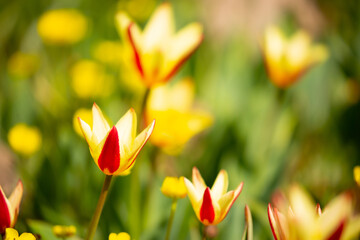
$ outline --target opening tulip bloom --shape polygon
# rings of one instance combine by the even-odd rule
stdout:
[[[132,107],[111,129],[107,121],[104,117],[99,107],[94,103],[92,110],[93,118],[93,124],[92,128],[85,122],[79,118],[80,127],[89,146],[90,152],[95,162],[101,171],[102,171],[107,175],[125,175],[129,174],[130,170],[133,166],[136,158],[142,148],[149,138],[154,128],[155,120],[149,125],[136,137],[136,129],[137,125],[136,114]]]
[[[221,222],[225,218],[231,207],[241,192],[243,187],[243,182],[241,182],[235,190],[227,192],[228,186],[228,175],[225,170],[221,170],[218,175],[211,189],[207,187],[197,168],[194,166],[192,173],[192,182],[185,178],[185,183],[190,201],[198,219],[205,225],[215,225]]]
[[[125,47],[131,49],[133,61],[133,68],[137,73],[147,87],[150,87],[157,83],[168,81],[199,46],[203,38],[202,27],[199,23],[191,23],[176,33],[172,8],[169,3],[164,3],[156,9],[143,31],[123,12],[119,12],[116,16],[116,21],[117,27],[124,40]]]
[[[277,86],[281,88],[286,88],[295,82],[313,65],[326,59],[327,57],[327,50],[323,45],[317,44],[312,45],[310,36],[305,31],[298,31],[290,38],[286,38],[278,27],[271,26],[266,30],[264,39],[262,43],[262,48],[264,60],[270,80]]]
[[[0,234],[4,233],[6,228],[10,228],[14,226],[16,222],[22,197],[23,191],[23,185],[21,181],[19,180],[16,187],[15,188],[11,194],[9,198],[7,198],[2,189],[0,185]]]
[[[279,206],[273,208],[271,204],[268,205],[268,216],[272,232],[275,240],[306,240],[310,239],[323,240],[343,240],[352,239],[357,236],[360,230],[360,216],[352,217],[352,201],[350,195],[346,193],[340,195],[331,201],[322,211],[319,204],[315,205],[308,194],[298,186],[294,185],[290,190],[289,197],[290,206],[286,207],[284,203]]]

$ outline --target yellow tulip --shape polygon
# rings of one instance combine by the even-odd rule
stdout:
[[[203,110],[193,108],[194,88],[193,84],[189,79],[178,82],[173,85],[159,85],[153,88],[150,92],[146,108],[145,117],[146,123],[150,119],[156,119],[157,123],[157,127],[154,131],[151,141],[153,144],[161,148],[168,153],[175,154],[194,136],[210,126],[213,120],[211,115]]]
[[[116,22],[119,33],[123,36],[125,47],[131,49],[132,68],[142,80],[146,87],[150,87],[155,84],[168,81],[178,70],[181,66],[192,54],[200,44],[203,38],[202,27],[199,23],[191,23],[175,34],[175,30],[173,12],[170,3],[164,3],[155,10],[143,31],[122,11],[118,12],[116,16]]]
[[[125,232],[122,232],[118,234],[114,233],[111,233],[109,236],[109,240],[129,240],[131,239],[129,234]]]
[[[33,54],[25,53],[21,52],[17,52],[12,55],[11,56],[8,61],[7,66],[9,74],[15,77],[20,78],[27,78],[34,74],[38,68],[39,64],[39,58],[37,55]]]
[[[7,198],[0,185],[0,234],[3,234],[5,231],[5,229],[13,227],[15,225],[19,211],[21,201],[23,192],[23,185],[21,181],[19,180],[15,188],[11,194],[9,198]]]
[[[291,85],[295,82],[311,67],[315,64],[324,61],[327,57],[327,50],[323,45],[317,44],[312,44],[310,37],[305,31],[298,31],[291,38],[286,38],[278,27],[271,26],[266,30],[264,39],[262,43],[263,57],[270,80],[277,86],[281,88],[285,88]]]
[[[185,198],[187,194],[187,191],[184,182],[184,177],[176,178],[178,177],[166,177],[164,180],[164,181],[161,188],[161,192],[166,196],[172,198]]]
[[[22,233],[19,237],[18,231],[12,228],[6,228],[4,239],[5,240],[36,240],[35,236],[33,234],[29,233]]]
[[[243,182],[240,183],[236,189],[231,191],[227,192],[228,186],[228,175],[225,170],[221,170],[218,175],[211,189],[207,187],[197,168],[195,166],[192,172],[192,182],[186,178],[184,179],[190,201],[197,217],[204,225],[215,225],[221,222],[225,218],[233,204],[241,192],[243,187]]]
[[[74,9],[57,9],[55,10],[50,10],[46,12],[40,17],[37,25],[38,33],[45,43],[53,45],[67,45],[76,43],[83,39],[86,33],[87,29],[87,20],[83,14],[78,11]]]
[[[129,174],[130,170],[133,166],[136,158],[142,148],[149,138],[154,128],[155,120],[150,124],[137,136],[136,135],[137,120],[135,111],[131,108],[111,129],[109,124],[103,115],[99,107],[94,103],[92,110],[93,117],[92,128],[79,117],[79,121],[80,127],[89,146],[90,152],[95,162],[101,171],[102,171],[107,175],[124,175]]]
[[[16,151],[27,156],[31,155],[37,151],[38,151],[41,145],[42,139],[40,131],[35,127],[27,126],[26,124],[20,123],[11,128],[8,134],[8,140],[11,147]]]
[[[59,238],[65,238],[73,236],[76,234],[76,227],[72,225],[70,226],[54,225],[56,226],[53,226],[52,230],[55,236],[57,236]]]
[[[341,194],[331,201],[322,211],[319,204],[317,205],[313,202],[311,198],[303,189],[296,185],[291,187],[289,194],[289,205],[287,208],[284,206],[280,206],[272,207],[271,203],[268,206],[268,216],[273,235],[276,240],[306,240],[310,239],[319,240],[344,240],[353,239],[360,231],[360,216],[352,217],[352,201],[351,196],[347,193]]]

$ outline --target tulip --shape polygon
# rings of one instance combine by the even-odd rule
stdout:
[[[35,236],[33,234],[29,233],[22,233],[19,237],[18,231],[12,228],[6,228],[4,239],[5,240],[36,240]]]
[[[0,234],[4,233],[6,228],[10,228],[14,226],[16,222],[18,215],[23,192],[23,185],[21,181],[19,180],[15,188],[11,194],[9,198],[7,198],[2,189],[0,185]]]
[[[188,194],[190,200],[195,213],[198,219],[205,225],[215,225],[221,222],[225,218],[233,204],[241,192],[243,187],[243,182],[240,183],[236,189],[231,191],[227,192],[228,186],[228,175],[225,170],[221,170],[218,175],[211,189],[207,187],[197,168],[194,166],[192,173],[192,182],[186,178],[184,179]]]
[[[149,138],[154,128],[155,120],[149,125],[136,137],[136,126],[137,128],[136,114],[132,107],[111,129],[107,121],[104,117],[99,107],[94,103],[92,110],[93,118],[93,124],[92,128],[80,118],[78,118],[83,134],[89,146],[90,152],[99,169],[107,175],[124,175],[129,174],[130,169],[133,167],[136,158],[142,148]]]
[[[317,44],[311,44],[310,36],[305,31],[299,31],[290,38],[286,38],[279,28],[272,26],[266,30],[264,39],[262,45],[263,56],[267,71],[270,79],[274,84],[280,88],[287,88],[295,82],[311,67],[317,63],[324,61],[327,57],[327,50],[323,45]]]
[[[274,207],[270,204],[268,206],[268,216],[272,232],[275,240],[305,240],[309,239],[328,240],[351,239],[359,233],[360,229],[360,217],[352,218],[352,203],[350,195],[346,193],[339,195],[328,204],[322,212],[319,204],[315,205],[309,195],[301,188],[295,185],[291,187],[289,194],[289,205],[287,209],[284,206]],[[283,209],[282,212],[278,209]]]
[[[150,141],[155,145],[159,147],[166,152],[170,154],[175,154],[179,153],[185,144],[194,136],[210,126],[212,124],[213,120],[212,116],[207,112],[201,109],[196,109],[193,107],[194,91],[194,85],[189,79],[185,79],[172,85],[168,84],[158,85],[152,89],[151,88],[145,111],[145,120],[147,123],[151,119],[156,119],[157,123],[157,127],[154,132]]]
[[[166,82],[176,73],[181,66],[192,54],[200,44],[203,38],[202,27],[199,23],[191,23],[175,34],[174,18],[171,5],[168,3],[164,3],[156,9],[143,31],[123,12],[119,12],[116,16],[116,22],[119,32],[123,37],[125,48],[131,49],[132,64],[132,68],[143,82],[145,86],[150,87],[157,83]]]
[[[177,178],[175,177],[166,177],[163,183],[161,188],[161,192],[166,196],[172,198],[185,198],[187,194],[187,192],[186,188],[184,184],[184,177]]]

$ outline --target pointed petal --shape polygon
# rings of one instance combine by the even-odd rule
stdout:
[[[131,23],[128,27],[127,31],[127,35],[129,40],[130,46],[132,47],[133,53],[133,60],[136,67],[140,75],[140,76],[144,78],[145,76],[143,64],[141,58],[141,53],[142,39],[141,34],[136,24],[135,23]]]
[[[342,235],[343,239],[354,239],[359,236],[360,230],[360,215],[357,215],[348,222],[345,229],[344,228],[344,232]]]
[[[201,204],[200,211],[200,220],[203,224],[207,225],[212,224],[215,218],[215,212],[211,197],[210,188],[207,187],[204,192],[202,206]]]
[[[130,146],[132,145],[135,138],[136,132],[136,127],[137,123],[136,114],[133,108],[132,108],[116,123],[116,127],[118,134],[119,138],[120,152],[121,158],[125,159],[129,158],[126,156],[131,153],[128,151],[130,150]]]
[[[190,181],[186,178],[184,178],[185,188],[186,186],[188,196],[189,196],[190,201],[196,214],[199,215],[199,211],[202,197],[202,193],[198,192],[195,188],[192,182]]]
[[[340,240],[342,236],[342,231],[343,233],[345,223],[345,219],[343,219],[334,231],[327,239],[328,240]]]
[[[153,50],[155,48],[161,48],[168,42],[175,30],[173,19],[174,19],[172,8],[169,3],[164,3],[158,7],[153,14],[146,26],[143,32],[144,40],[144,45],[143,51],[145,52]]]
[[[269,221],[273,236],[275,240],[279,240],[280,238],[279,234],[278,229],[277,223],[275,218],[273,209],[270,203],[268,205],[268,217]]]
[[[15,188],[11,194],[9,198],[9,201],[11,209],[11,226],[13,227],[15,225],[19,211],[21,201],[23,193],[23,185],[21,181],[22,180],[19,180]]]
[[[227,192],[228,184],[228,175],[226,171],[225,170],[221,170],[218,175],[211,189],[211,191],[213,195],[214,200],[216,201],[221,198],[221,196],[225,194]]]
[[[227,193],[220,198],[218,202],[221,210],[221,213],[217,222],[221,222],[226,216],[228,213],[230,209],[241,192],[243,187],[243,182],[241,182],[236,189]]]
[[[90,126],[79,117],[78,116],[78,120],[80,128],[84,136],[84,137],[88,144],[90,148],[90,149],[94,148],[97,143],[92,142],[92,136],[93,134],[91,129]]]
[[[163,66],[163,77],[165,81],[171,78],[179,69],[194,52],[199,46],[203,39],[203,29],[201,24],[197,23],[191,23],[177,33],[170,43],[169,49],[165,53],[166,62],[163,62],[167,65]]]
[[[95,137],[98,144],[102,139],[104,139],[108,132],[109,132],[110,128],[108,123],[104,117],[102,112],[100,108],[94,103],[92,108],[93,118],[93,127],[92,129],[93,133],[93,137]]]
[[[0,185],[0,234],[4,233],[5,229],[11,226],[11,215],[10,213],[11,209],[10,204],[8,200],[5,195]]]
[[[253,224],[252,215],[250,209],[248,205],[245,205],[245,219],[247,227],[247,240],[253,240]]]
[[[110,130],[110,131],[107,137],[99,157],[98,161],[98,165],[101,170],[106,174],[108,175],[112,175],[119,169],[120,163],[120,162],[119,139],[117,130],[115,126]]]
[[[192,174],[192,179],[195,189],[200,192],[204,192],[205,188],[207,187],[199,171],[196,167],[193,167]]]

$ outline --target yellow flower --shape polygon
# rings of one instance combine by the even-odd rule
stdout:
[[[110,75],[106,75],[104,67],[99,64],[93,61],[89,60],[80,60],[73,66],[71,70],[72,84],[73,89],[77,95],[81,98],[91,98],[101,96],[108,96],[111,92],[113,88],[112,86],[113,80]]]
[[[178,70],[181,66],[192,54],[200,44],[203,38],[202,27],[199,23],[191,23],[177,33],[175,31],[173,12],[170,3],[162,3],[155,11],[143,31],[123,12],[120,11],[116,16],[117,27],[125,42],[125,47],[132,49],[131,54],[133,70],[137,73],[147,87],[153,86],[154,84],[168,81]]]
[[[76,227],[72,225],[70,226],[54,225],[56,226],[53,226],[52,230],[55,236],[59,237],[60,238],[64,238],[74,236],[76,233]]]
[[[156,119],[157,123],[157,127],[154,131],[151,141],[153,144],[161,148],[168,153],[175,154],[179,152],[185,143],[189,141],[192,137],[207,128],[212,124],[212,118],[210,114],[202,110],[192,108],[194,95],[194,88],[193,83],[187,79],[172,85],[159,85],[151,90],[146,108],[145,119],[147,123],[149,119]]]
[[[184,177],[176,178],[178,177],[166,177],[164,180],[164,181],[161,188],[161,192],[166,196],[172,198],[185,198],[187,194],[187,192],[184,181]]]
[[[324,209],[324,211],[321,210],[320,205],[315,205],[311,198],[303,189],[296,185],[291,187],[289,194],[289,201],[290,205],[286,208],[286,206],[277,206],[273,208],[271,204],[268,205],[268,215],[273,235],[276,240],[306,240],[310,239],[323,240],[331,240],[340,239],[344,240],[353,239],[360,231],[360,216],[352,217],[352,199],[348,193],[341,194],[331,201]]]
[[[105,64],[109,64],[109,65],[117,67],[118,66],[123,62],[123,52],[122,45],[120,42],[112,41],[102,41],[96,45],[93,51],[93,55],[95,59]]]
[[[18,78],[27,78],[34,74],[38,68],[39,64],[39,59],[37,55],[26,53],[20,52],[16,52],[9,58],[7,66],[9,74]]]
[[[83,39],[86,33],[87,29],[87,20],[83,14],[78,11],[74,9],[58,9],[54,10],[50,10],[46,12],[39,18],[37,26],[38,32],[41,37],[45,43],[53,45],[67,45],[76,43]]]
[[[359,187],[360,185],[360,166],[355,166],[353,171],[354,173],[354,177],[355,181],[358,185]]]
[[[0,235],[4,233],[6,228],[12,227],[15,225],[19,211],[19,209],[22,197],[23,191],[23,185],[21,181],[19,180],[15,188],[11,194],[9,198],[7,198],[0,185]]]
[[[131,239],[129,234],[125,232],[122,232],[118,234],[112,233],[109,235],[109,240],[129,240]]]
[[[205,225],[215,225],[221,222],[225,218],[231,207],[241,192],[243,185],[242,181],[235,190],[227,192],[228,186],[228,175],[225,170],[221,170],[218,175],[211,189],[207,187],[197,168],[194,166],[192,173],[192,183],[186,178],[184,179],[190,201],[198,219]]]
[[[11,147],[16,151],[20,153],[28,156],[31,155],[37,151],[38,151],[41,145],[42,140],[40,131],[35,127],[27,126],[27,125],[23,123],[19,123],[11,128],[8,134],[8,140]]]
[[[290,38],[286,38],[278,27],[271,26],[266,30],[264,39],[262,45],[264,60],[270,80],[277,86],[281,88],[286,88],[295,82],[311,67],[316,63],[324,61],[327,57],[327,50],[323,45],[317,44],[312,44],[310,37],[305,31],[298,31]]]
[[[107,175],[125,175],[130,173],[130,170],[134,165],[136,157],[149,138],[154,128],[155,121],[148,125],[146,129],[141,132],[137,137],[136,134],[136,126],[137,128],[136,113],[132,108],[111,128],[102,113],[99,107],[94,103],[92,110],[93,118],[92,128],[79,117],[79,123],[85,138],[89,146],[90,152],[95,162],[101,171],[102,171]]]
[[[29,233],[22,233],[19,237],[18,231],[12,228],[6,228],[5,237],[4,235],[4,240],[36,240],[35,236],[33,234]]]

